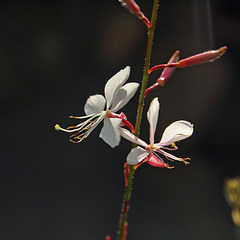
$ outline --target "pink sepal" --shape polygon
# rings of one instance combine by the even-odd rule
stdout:
[[[156,83],[147,89],[146,88],[145,93],[144,97],[145,97],[154,89],[160,86],[164,86],[167,81],[171,76],[175,69],[175,67],[166,67],[162,72],[161,76],[158,79]],[[178,61],[179,55],[179,51],[177,50],[172,56],[169,61],[167,65],[175,63],[174,64]],[[154,68],[151,68],[148,73],[152,72],[150,70]],[[157,66],[159,66],[158,64]]]
[[[175,67],[166,67],[162,72],[162,73],[160,77],[157,81],[159,85],[159,86],[163,86],[171,76],[175,69]],[[172,56],[169,61],[168,64],[176,63],[178,61],[179,57],[179,51],[177,50]]]
[[[110,234],[109,236],[108,234],[105,238],[105,240],[111,240]]]
[[[110,118],[118,118],[122,119],[121,126],[122,127],[126,125],[131,131],[134,135],[135,131],[133,126],[127,119],[126,115],[123,113],[118,114],[110,112],[107,117]]]
[[[158,157],[153,154],[152,154],[148,160],[147,163],[152,166],[157,167],[164,168],[168,168],[169,166],[168,164],[164,163],[164,161]]]

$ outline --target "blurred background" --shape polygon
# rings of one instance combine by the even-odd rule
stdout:
[[[81,144],[73,144],[68,141],[68,134],[54,130],[54,124],[59,123],[63,128],[77,123],[67,117],[84,115],[83,108],[86,100],[90,95],[103,94],[104,85],[109,78],[127,65],[132,66],[129,81],[141,82],[145,55],[147,32],[144,24],[115,1],[14,1],[8,0],[0,3],[0,178],[0,240],[101,240],[109,233],[115,240],[124,187],[123,165],[132,144],[122,139],[120,147],[112,149],[99,138],[100,126]],[[239,146],[239,80],[237,76],[240,52],[239,11],[237,0],[199,0],[173,1],[161,0],[153,47],[151,66],[167,62],[176,49],[180,51],[180,58],[185,58],[194,54],[226,45],[228,49],[223,57],[214,62],[176,70],[164,88],[160,88],[151,93],[146,100],[141,132],[141,138],[148,141],[148,124],[146,118],[146,112],[152,99],[157,96],[161,104],[156,140],[160,140],[163,130],[174,121],[183,119],[194,123],[195,131],[192,137],[179,143],[176,155],[182,157],[191,157],[191,164],[187,166],[177,162],[169,164],[176,167],[172,170],[155,168],[145,163],[136,171],[131,202],[128,239],[149,240],[193,240],[236,240],[236,230],[231,220],[230,208],[225,201],[222,188],[225,178],[240,175]],[[123,110],[134,124],[139,91]],[[142,11],[150,19],[153,1],[138,1]],[[157,72],[150,75],[149,86],[154,83],[161,73]]]

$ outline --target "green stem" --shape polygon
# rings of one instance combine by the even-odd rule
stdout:
[[[144,70],[141,88],[139,99],[137,114],[136,118],[135,131],[135,136],[139,136],[140,132],[140,128],[143,110],[144,102],[144,96],[148,80],[149,74],[148,76],[148,72],[150,64],[152,49],[155,26],[157,17],[157,13],[159,0],[154,0],[154,1],[151,20],[151,27],[148,32],[148,36],[146,54]],[[126,223],[127,225],[127,219],[129,207],[129,203],[131,195],[133,181],[134,175],[135,170],[134,170],[133,166],[130,166],[130,169],[128,177],[128,184],[126,188],[125,189],[122,206],[118,232],[117,239],[117,240],[126,240],[124,239],[123,239],[124,233],[124,227]],[[133,144],[133,148],[137,146]]]

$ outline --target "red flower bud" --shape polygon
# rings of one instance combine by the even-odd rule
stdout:
[[[195,65],[193,64],[198,64],[207,62],[211,62],[215,60],[221,56],[226,52],[227,48],[228,47],[224,46],[216,50],[207,51],[203,53],[198,54],[185,59],[179,61],[177,67],[184,68],[188,66]]]
[[[180,62],[174,63],[163,64],[157,65],[155,66],[150,69],[149,68],[148,74],[149,74],[154,71],[161,69],[168,68],[176,68],[174,67],[183,68],[193,65],[208,62],[212,62],[221,56],[226,52],[227,48],[225,45],[224,47],[222,47],[217,50],[213,50],[198,54],[185,59],[178,61]]]
[[[160,77],[157,81],[160,86],[161,86],[165,85],[166,81],[170,78],[175,69],[175,67],[165,67]],[[169,61],[168,64],[176,63],[178,61],[179,57],[179,51],[176,51],[172,56]]]
[[[122,5],[123,6],[127,8],[131,13],[138,16],[147,26],[149,29],[151,26],[150,22],[141,11],[140,7],[138,6],[134,0],[119,0],[119,1]]]

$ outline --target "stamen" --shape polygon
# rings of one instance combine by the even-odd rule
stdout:
[[[186,165],[191,164],[187,161],[185,160],[192,160],[189,158],[182,158],[181,161]]]
[[[70,118],[79,119],[81,119],[88,118],[88,119],[81,123],[75,126],[71,126],[65,129],[60,127],[57,123],[55,126],[55,129],[71,133],[72,132],[76,132],[70,136],[70,141],[74,143],[78,143],[80,142],[88,136],[103,119],[105,116],[105,112],[100,112],[102,113],[94,114],[96,115],[92,114],[87,116],[82,117],[78,117],[70,116]]]
[[[96,116],[96,114],[92,114],[88,115],[79,117],[73,116],[69,116],[69,118],[80,119],[84,119],[94,116]]]
[[[71,139],[68,139],[73,143],[79,143],[81,141],[79,140],[80,141],[75,141]]]
[[[174,162],[174,160],[168,157],[166,157],[166,159],[172,162]]]
[[[71,138],[74,137],[79,134],[78,132],[73,134],[69,137]]]
[[[67,130],[72,129],[76,129],[76,126],[71,126],[67,127]]]

